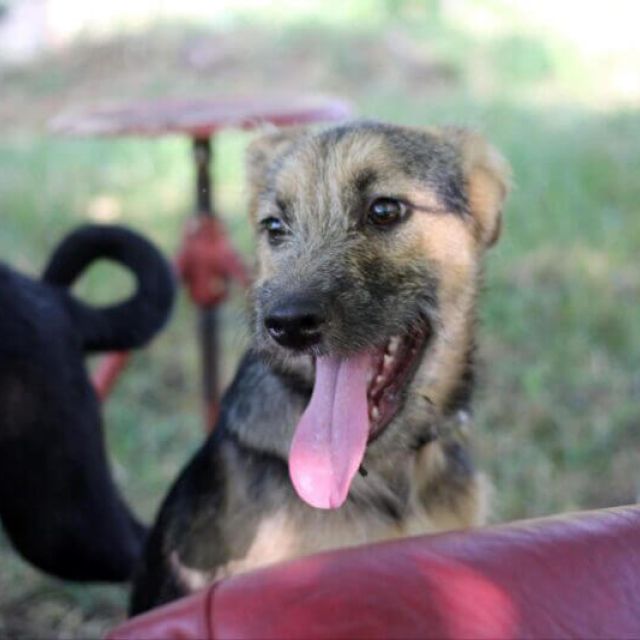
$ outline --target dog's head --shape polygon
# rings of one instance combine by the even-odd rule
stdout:
[[[300,496],[317,507],[337,507],[345,500],[353,477],[368,450],[381,441],[408,443],[425,424],[425,413],[444,413],[460,379],[471,344],[475,300],[483,252],[499,237],[502,204],[507,193],[509,169],[502,157],[479,136],[459,129],[422,130],[372,123],[355,123],[322,131],[286,130],[264,136],[251,144],[248,163],[252,213],[258,232],[258,271],[254,289],[256,346],[280,366],[309,377],[314,383],[312,398],[295,432],[290,455],[291,476]]]

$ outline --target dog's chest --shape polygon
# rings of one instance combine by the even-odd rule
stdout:
[[[327,550],[353,546],[412,535],[432,533],[471,524],[450,509],[431,508],[420,499],[418,488],[428,479],[417,474],[411,479],[418,484],[409,493],[400,518],[382,506],[384,502],[379,499],[385,483],[371,473],[365,480],[356,478],[360,499],[336,511],[314,509],[298,500],[290,500],[263,513],[258,520],[251,523],[252,531],[248,538],[238,534],[247,530],[248,514],[255,513],[256,505],[235,497],[237,506],[252,504],[248,512],[243,508],[234,509],[225,519],[223,538],[228,553],[226,561],[210,569],[194,569],[183,563],[176,553],[171,560],[173,570],[180,583],[189,591],[198,589],[213,581],[260,568],[279,562]],[[195,566],[206,567],[206,561],[201,560]],[[418,467],[422,467],[427,461],[416,461]]]
[[[234,559],[217,568],[212,578],[218,579],[253,570],[281,561],[332,549],[347,547],[415,534],[433,532],[437,529],[424,512],[416,513],[398,523],[379,517],[374,514],[363,513],[357,518],[335,512],[319,511],[310,514],[305,508],[305,515],[283,509],[264,518],[257,527],[255,535],[248,549],[243,557]]]

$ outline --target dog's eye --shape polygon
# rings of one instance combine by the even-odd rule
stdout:
[[[260,223],[260,228],[267,233],[269,243],[273,246],[278,245],[287,234],[288,230],[285,224],[281,219],[272,216],[264,219]]]
[[[373,201],[369,207],[368,216],[368,221],[377,226],[389,226],[400,222],[405,216],[407,212],[407,206],[401,201],[391,198],[383,197]]]

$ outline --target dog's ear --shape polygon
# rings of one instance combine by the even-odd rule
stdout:
[[[249,210],[251,217],[255,216],[260,195],[267,187],[270,169],[274,161],[278,157],[295,141],[307,133],[307,127],[289,127],[281,129],[276,129],[260,135],[249,144],[246,154],[246,163],[247,179],[249,190]]]
[[[500,235],[502,220],[502,210],[511,185],[511,168],[499,151],[491,145],[480,135],[472,131],[461,129],[444,129],[445,136],[459,149],[470,212],[476,221],[479,238],[485,247],[489,247],[496,243]]]

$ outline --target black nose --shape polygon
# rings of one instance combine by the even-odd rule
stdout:
[[[321,338],[321,329],[325,319],[321,306],[316,300],[306,297],[296,296],[287,299],[274,306],[264,320],[265,326],[270,335],[278,344],[292,349],[301,350],[317,344]]]

